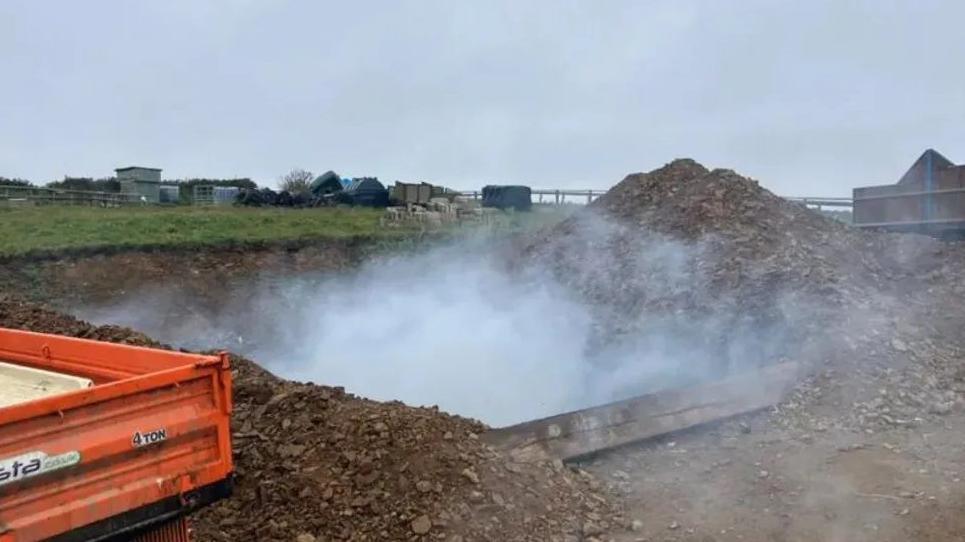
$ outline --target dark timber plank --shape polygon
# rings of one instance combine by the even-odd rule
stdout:
[[[483,440],[496,448],[509,451],[519,459],[572,459],[615,447],[740,414],[757,410],[776,404],[796,382],[800,369],[798,364],[792,362],[765,367],[753,372],[741,374],[695,387],[666,390],[625,400],[488,431],[482,435]]]

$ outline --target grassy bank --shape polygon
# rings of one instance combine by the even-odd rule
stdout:
[[[370,209],[298,209],[222,208],[125,208],[109,209],[78,207],[51,207],[0,210],[0,256],[15,256],[43,252],[111,247],[118,248],[196,246],[309,240],[331,238],[397,236],[406,232],[379,228],[379,220],[383,211]]]

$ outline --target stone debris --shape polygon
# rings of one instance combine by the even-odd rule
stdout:
[[[412,521],[411,526],[413,532],[420,535],[428,533],[432,527],[432,523],[428,516],[422,515]]]
[[[691,159],[680,159],[648,173],[631,174],[588,207],[562,222],[518,242],[513,266],[543,265],[593,310],[594,339],[586,351],[605,364],[611,355],[677,342],[684,344],[691,372],[711,376],[788,360],[806,363],[811,372],[776,410],[776,423],[812,434],[841,428],[873,433],[886,428],[914,427],[930,417],[945,415],[965,405],[965,367],[960,362],[965,352],[965,317],[957,303],[965,292],[965,246],[926,237],[859,230],[770,193],[756,182],[725,169],[709,170]],[[750,433],[750,425],[740,425],[740,432]],[[835,408],[813,407],[838,402]]]

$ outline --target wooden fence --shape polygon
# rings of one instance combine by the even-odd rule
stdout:
[[[0,186],[0,205],[9,206],[62,205],[101,207],[116,207],[141,204],[138,195],[117,193],[70,190],[65,190],[37,187],[11,186]]]

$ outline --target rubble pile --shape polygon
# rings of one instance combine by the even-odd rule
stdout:
[[[825,359],[824,366],[802,382],[774,414],[779,425],[811,432],[832,429],[844,429],[871,434],[896,428],[910,428],[955,412],[965,411],[965,316],[961,310],[960,301],[965,293],[965,279],[962,275],[962,248],[951,245],[947,251],[945,264],[925,278],[927,285],[904,293],[890,304],[850,309],[831,334],[840,338],[837,349]]]
[[[588,528],[596,534],[621,525],[599,490],[562,466],[517,464],[489,449],[478,440],[478,434],[487,428],[477,422],[443,414],[433,408],[412,408],[399,403],[376,403],[347,394],[341,389],[282,381],[252,365],[242,365],[238,372],[233,434],[238,462],[238,487],[234,498],[201,514],[198,528],[204,540],[289,540],[306,533],[319,540],[401,540],[427,538],[450,540],[550,540]],[[248,518],[256,508],[266,520],[253,525]]]
[[[201,511],[193,521],[199,540],[271,540],[309,542],[315,540],[445,540],[450,542],[484,540],[542,541],[593,540],[609,531],[627,528],[627,523],[608,499],[606,490],[587,473],[555,463],[518,463],[484,445],[477,436],[487,428],[478,422],[441,413],[435,408],[413,408],[397,402],[381,403],[357,397],[337,388],[281,380],[246,359],[233,358],[235,407],[232,422],[236,483],[234,497]],[[0,326],[145,346],[162,346],[143,335],[121,327],[92,325],[29,303],[0,298]]]
[[[756,365],[792,359],[820,367],[782,407],[779,415],[786,424],[813,430],[837,426],[866,431],[911,424],[965,405],[965,371],[962,367],[965,318],[956,303],[965,292],[965,249],[927,237],[858,230],[770,193],[756,182],[726,169],[709,170],[687,158],[647,173],[629,175],[606,194],[569,219],[524,241],[520,261],[550,268],[556,277],[594,307],[598,338],[589,351],[611,349],[648,333],[686,344],[685,359],[701,358],[725,372],[743,359]]]
[[[868,305],[876,298],[920,285],[924,275],[941,265],[941,243],[928,239],[910,240],[902,236],[862,232],[778,196],[730,170],[709,170],[690,159],[682,159],[645,174],[631,174],[584,210],[525,241],[521,249],[522,261],[549,267],[560,281],[571,287],[595,308],[600,344],[635,335],[658,320],[673,318],[675,326],[692,326],[694,334],[711,341],[706,347],[728,349],[728,337],[742,334],[742,330],[780,330],[782,343],[799,344],[836,321],[843,307]]]
[[[857,299],[865,287],[881,287],[886,281],[919,274],[923,258],[934,260],[940,244],[928,239],[902,243],[899,236],[865,233],[770,193],[755,181],[723,168],[710,171],[692,160],[682,159],[645,174],[631,174],[586,209],[529,242],[527,252],[561,263],[561,277],[574,276],[573,269],[600,261],[615,262],[632,281],[636,270],[646,264],[646,255],[637,250],[650,248],[656,240],[673,243],[687,259],[682,273],[691,273],[706,283],[706,293],[716,302],[736,292],[749,308],[759,308],[766,303],[747,304],[754,301],[774,302],[773,296],[764,295],[778,291],[816,294],[836,303]],[[616,283],[609,289],[599,285],[584,290],[611,297],[596,300],[608,302],[626,298]],[[901,266],[902,262],[914,262],[916,266]]]
[[[664,234],[693,239],[709,234],[722,235],[738,240],[752,241],[756,244],[776,244],[786,232],[782,229],[793,225],[798,235],[811,241],[825,236],[829,231],[839,234],[846,233],[846,226],[819,214],[808,212],[801,206],[783,199],[760,187],[756,181],[742,177],[731,170],[719,169],[711,171],[691,159],[679,159],[648,173],[638,173],[629,175],[604,195],[592,203],[591,207],[617,219],[625,220]]]

